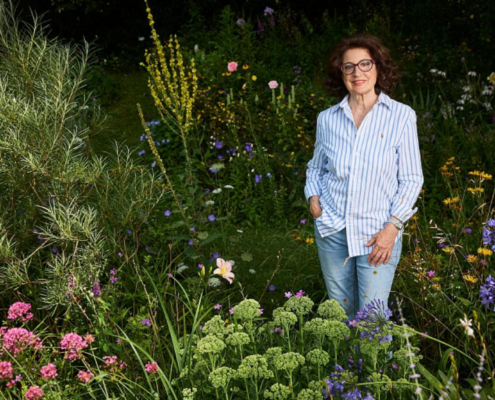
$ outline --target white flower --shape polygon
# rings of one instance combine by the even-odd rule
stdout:
[[[431,69],[430,72],[431,74],[435,74],[439,71],[435,69]]]
[[[229,189],[233,189],[235,188],[231,185],[225,185],[224,188]]]
[[[205,202],[205,205],[208,206],[214,205],[216,203],[212,200],[209,200]]]
[[[249,273],[251,274],[255,274],[257,272],[253,269],[249,269]]]
[[[220,188],[218,188],[214,190],[213,189],[212,193],[217,194],[221,193],[222,191],[222,189]]]
[[[177,273],[179,273],[179,274],[188,269],[188,266],[181,263],[178,267],[177,269]]]
[[[145,39],[145,37],[138,37],[138,41],[144,41]]]
[[[197,43],[194,47],[195,54],[196,53],[199,51],[199,46]]]
[[[241,230],[237,230],[238,233],[243,233],[243,231]]]
[[[472,76],[475,77],[477,75],[475,71],[469,71],[468,74],[468,76]]]
[[[491,111],[492,109],[492,107],[490,103],[486,102],[487,103],[483,103],[483,105],[487,111]]]
[[[472,323],[472,319],[469,319],[468,321],[466,314],[464,320],[462,319],[460,319],[461,326],[463,326],[466,330],[466,332],[468,336],[473,336],[474,338],[474,332],[472,328],[471,329]]]

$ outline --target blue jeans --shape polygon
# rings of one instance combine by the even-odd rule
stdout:
[[[402,238],[396,241],[390,260],[387,264],[382,264],[378,267],[371,265],[368,261],[369,254],[350,258],[344,263],[349,256],[345,229],[324,238],[323,239],[315,226],[315,238],[322,270],[329,298],[337,300],[344,309],[351,321],[357,312],[374,299],[381,299],[388,307],[388,299],[397,265],[400,258],[402,246]]]

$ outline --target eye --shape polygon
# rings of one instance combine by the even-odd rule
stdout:
[[[352,72],[354,68],[354,65],[352,63],[348,63],[343,65],[344,72]]]
[[[372,64],[371,61],[368,60],[364,60],[360,62],[360,67],[366,68],[370,68]]]

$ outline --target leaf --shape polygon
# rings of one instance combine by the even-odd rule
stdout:
[[[241,255],[241,259],[246,262],[249,262],[253,260],[253,257],[251,253],[246,252]]]
[[[439,390],[443,389],[443,384],[434,376],[423,366],[419,363],[418,362],[417,367],[419,371],[426,379],[430,384],[433,387]]]
[[[460,297],[458,297],[458,299],[461,303],[467,307],[470,307],[473,303],[470,301],[464,298]]]
[[[204,240],[209,236],[208,232],[198,232],[198,237],[200,240]]]

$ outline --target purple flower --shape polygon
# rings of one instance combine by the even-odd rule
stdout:
[[[241,18],[237,20],[237,23],[236,21],[237,26],[241,27],[245,25],[245,23],[246,23],[244,19]]]
[[[392,369],[397,370],[399,369],[399,366],[396,364],[392,363]]]
[[[204,265],[201,263],[199,263],[198,266],[199,269],[202,269]]]
[[[127,229],[126,231],[129,235],[132,234],[132,230],[131,229]]]
[[[53,247],[52,246],[51,251],[53,254],[57,254],[58,253],[58,249],[57,247]]]
[[[272,8],[268,7],[266,7],[264,11],[264,15],[266,16],[271,15],[275,12],[274,11]]]
[[[145,150],[142,150],[138,152],[138,156],[141,156],[145,154]]]
[[[427,273],[429,278],[431,278],[435,275],[435,271],[431,270],[430,269]]]
[[[493,275],[489,275],[487,279],[485,284],[481,285],[480,289],[480,293],[481,303],[487,307],[487,308],[491,306],[491,305],[495,303],[495,279],[491,276]],[[495,306],[493,310],[494,312],[495,310]]]
[[[123,257],[123,253],[122,252],[118,252],[117,254],[119,258],[122,258]]]
[[[271,173],[267,173],[266,176],[266,177],[270,179],[272,177]]]
[[[357,324],[357,322],[354,318],[353,320],[348,322],[348,326],[355,328]]]
[[[115,268],[114,268],[110,270],[110,275],[116,275],[117,272]]]
[[[345,393],[341,395],[342,400],[353,400],[362,399],[362,394],[357,387],[352,388],[352,389]]]
[[[230,315],[233,315],[234,313],[234,308],[230,308],[229,311]]]
[[[285,297],[288,298],[292,297],[293,296],[292,292],[285,292]]]
[[[175,276],[171,273],[169,273],[167,274],[168,278],[172,278]]]
[[[306,224],[307,220],[305,219],[301,219],[303,220],[300,220],[301,225],[302,224]]]
[[[194,244],[193,240],[191,238],[189,241],[188,239],[188,244],[189,246],[193,246]]]
[[[218,156],[217,154],[217,158],[220,160],[222,160],[224,158],[223,155],[219,154]]]
[[[264,309],[263,308],[259,308],[261,309],[259,310],[261,315],[264,313]]]
[[[96,297],[100,297],[101,295],[101,288],[99,284],[99,280],[95,280],[97,281],[94,281],[92,289],[93,295]]]
[[[462,231],[464,233],[470,233],[468,234],[472,233],[472,229],[470,228],[463,228]]]
[[[245,149],[247,152],[251,152],[252,151],[252,147],[251,144],[247,143],[245,145]]]
[[[195,231],[195,227],[191,227],[190,230],[190,231],[194,232]]]
[[[212,222],[216,220],[215,216],[213,215],[209,215],[208,218],[209,221]]]
[[[268,290],[271,292],[274,292],[276,289],[275,285],[272,284],[268,286]]]
[[[441,248],[445,247],[445,244],[444,243],[440,243],[437,245]]]
[[[156,163],[154,160],[151,164],[151,167],[154,168],[156,167]]]
[[[297,298],[303,297],[305,293],[302,289],[298,291],[295,296]]]
[[[214,169],[210,167],[209,170],[209,171],[213,173],[217,173],[219,171],[216,169]]]
[[[223,142],[219,141],[217,141],[215,142],[215,146],[217,149],[221,149],[223,146]]]
[[[255,183],[260,183],[262,179],[262,175],[256,175],[255,178]]]
[[[220,310],[222,307],[222,305],[220,304],[216,304],[213,308],[216,310]]]
[[[143,325],[146,326],[151,327],[151,322],[149,318],[144,318],[139,322]]]
[[[205,191],[205,195],[208,195],[210,193],[210,189],[206,189]]]
[[[166,210],[164,213],[165,216],[167,217],[171,216],[171,211],[170,210]]]
[[[115,276],[111,276],[110,278],[110,282],[112,283],[116,283],[118,280],[119,279]]]
[[[281,327],[275,327],[273,330],[274,333],[279,333],[283,334],[283,328]]]

